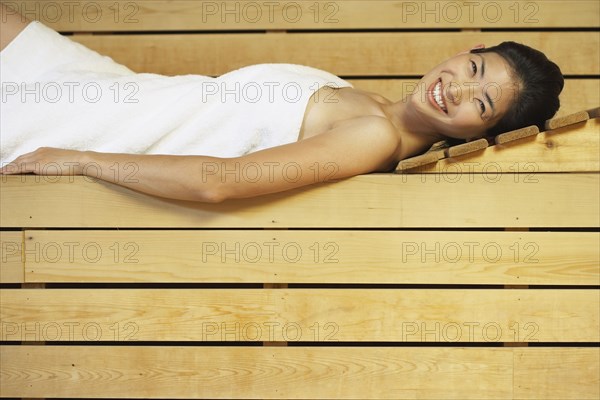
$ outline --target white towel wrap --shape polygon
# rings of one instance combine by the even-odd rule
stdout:
[[[4,164],[22,154],[43,146],[93,151],[144,154],[207,155],[221,157],[233,157],[264,149],[297,141],[306,107],[312,94],[323,86],[352,87],[349,83],[330,73],[310,67],[291,64],[263,64],[248,66],[225,74],[217,78],[197,75],[166,76],[147,73],[135,73],[126,67],[59,34],[38,21],[33,21],[0,54],[1,101],[0,108],[0,161]]]

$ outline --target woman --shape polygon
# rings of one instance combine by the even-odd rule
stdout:
[[[246,146],[234,154],[226,154],[227,141],[210,154],[180,151],[167,154],[148,154],[160,147],[160,138],[156,148],[121,152],[92,151],[105,145],[89,146],[85,142],[70,144],[64,149],[45,147],[23,154],[4,166],[0,172],[4,174],[22,173],[88,175],[152,195],[176,199],[209,202],[218,202],[232,198],[244,198],[288,190],[310,184],[372,172],[391,171],[400,160],[423,152],[440,140],[470,140],[534,124],[540,126],[558,110],[563,78],[559,68],[538,51],[512,42],[505,42],[498,46],[486,49],[481,44],[442,63],[423,76],[414,93],[397,103],[376,94],[358,90],[335,76],[307,67],[283,65],[255,66],[235,71],[234,76],[266,68],[273,74],[294,71],[298,80],[305,74],[313,74],[320,84],[310,96],[305,95],[297,122],[299,129],[292,138]],[[35,26],[17,14],[9,14],[3,9],[2,23],[2,61],[18,75],[23,65],[9,65],[10,57],[17,57],[19,46],[37,31],[60,43],[59,52],[73,51],[106,67],[102,72],[116,79],[158,79],[165,91],[175,84],[182,84],[183,77],[168,78],[150,74],[136,74],[124,67],[62,37],[35,22]],[[37,115],[24,106],[17,107],[23,122]],[[215,83],[198,76],[187,76],[196,85]],[[265,118],[274,121],[282,118],[275,109]],[[191,145],[202,136],[187,135]],[[337,85],[324,83],[330,77]],[[178,99],[165,98],[164,104]],[[122,104],[115,112],[126,109]],[[219,113],[218,107],[211,112]]]

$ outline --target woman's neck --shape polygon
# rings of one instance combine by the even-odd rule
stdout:
[[[390,119],[393,125],[396,127],[402,147],[400,159],[404,159],[424,152],[430,148],[434,143],[445,140],[444,136],[432,130],[424,120],[417,113],[412,110],[408,101],[405,99],[397,102],[383,105],[383,110]]]

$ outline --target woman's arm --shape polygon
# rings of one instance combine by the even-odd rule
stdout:
[[[2,173],[8,174],[33,172],[37,174],[56,175],[87,175],[152,195],[176,199],[209,202],[218,202],[232,198],[247,198],[291,189],[320,182],[343,178],[388,168],[394,162],[398,149],[398,139],[393,127],[386,119],[376,116],[368,116],[345,121],[329,131],[301,141],[260,151],[236,158],[222,158],[202,156],[143,155],[71,151],[49,148],[42,148],[19,157],[12,163],[2,168]]]

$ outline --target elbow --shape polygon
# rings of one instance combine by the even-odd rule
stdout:
[[[200,185],[200,189],[194,191],[193,199],[192,200],[200,202],[216,204],[221,203],[228,199],[228,197],[222,185],[218,185],[210,187],[206,187],[206,184]]]
[[[216,204],[224,202],[227,198],[226,196],[221,193],[215,192],[210,192],[212,193],[205,194],[205,195],[202,201],[209,203]]]

